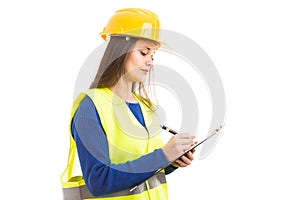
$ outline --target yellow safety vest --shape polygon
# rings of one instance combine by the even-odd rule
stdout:
[[[119,97],[107,88],[96,89],[92,89],[80,94],[73,104],[71,115],[71,122],[76,111],[82,99],[87,95],[92,99],[101,120],[101,123],[106,135],[108,142],[108,147],[109,157],[112,164],[119,164],[134,160],[163,146],[163,142],[160,133],[160,124],[156,113],[150,110],[150,109],[137,99],[140,105],[146,126],[146,129],[139,123],[126,104],[124,100]],[[77,155],[76,145],[71,133],[71,124],[70,127],[70,140],[71,142],[68,161],[68,165],[61,178],[64,196],[64,200],[96,199],[97,200],[105,199],[120,200],[164,200],[168,199],[168,194],[166,181],[164,171],[161,171],[136,187],[99,197],[94,197],[86,188],[82,175],[74,176],[74,161]]]

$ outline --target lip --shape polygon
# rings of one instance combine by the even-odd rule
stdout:
[[[149,71],[148,69],[142,69],[140,70],[146,73],[150,72]]]

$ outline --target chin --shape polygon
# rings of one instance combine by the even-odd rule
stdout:
[[[138,76],[134,77],[131,79],[131,81],[136,82],[144,82],[144,81],[146,77],[147,76],[141,76],[137,77]]]
[[[140,82],[144,82],[144,79],[140,80],[142,79],[136,79],[134,80],[133,81],[133,82],[140,83]]]
[[[133,73],[129,74],[128,72],[127,76],[126,76],[129,81],[136,82],[144,82],[148,76],[148,74],[140,73]]]

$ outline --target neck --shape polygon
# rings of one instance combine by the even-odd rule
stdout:
[[[132,90],[131,92],[133,82],[131,81],[127,81],[121,78],[115,86],[108,88],[125,101],[128,102],[137,102],[135,98],[132,95]]]

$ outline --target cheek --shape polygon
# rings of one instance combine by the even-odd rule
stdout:
[[[131,69],[131,64],[127,61],[125,64],[125,68],[124,66],[125,70],[125,73],[129,72]]]
[[[138,67],[140,67],[142,62],[138,55],[135,54],[138,52],[132,52],[129,56],[126,62],[125,67],[125,72],[128,72]]]

